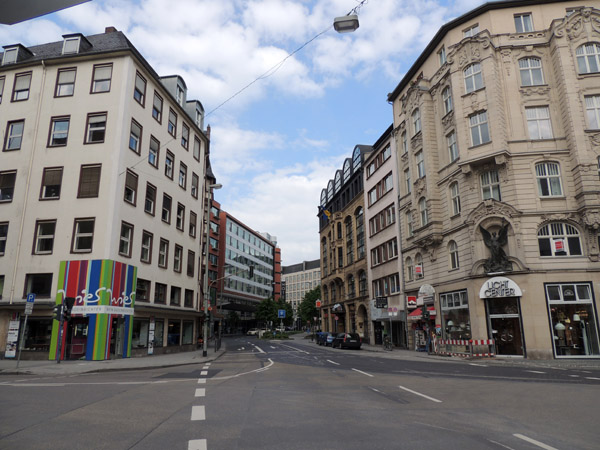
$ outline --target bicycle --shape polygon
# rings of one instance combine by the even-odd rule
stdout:
[[[390,338],[387,335],[384,339],[383,344],[383,349],[386,350],[392,351],[393,347],[393,345]]]

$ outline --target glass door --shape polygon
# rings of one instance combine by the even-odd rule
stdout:
[[[496,345],[497,355],[502,356],[524,356],[525,351],[525,347],[523,339],[521,319],[520,314],[519,299],[515,297],[497,298],[486,300],[486,306],[488,317],[488,333],[490,337],[495,340]]]

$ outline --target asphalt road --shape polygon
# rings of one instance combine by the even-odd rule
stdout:
[[[211,364],[138,371],[108,372],[92,374],[54,377],[0,375],[0,449],[186,449],[190,450],[275,449],[444,449],[597,449],[600,436],[598,416],[600,396],[600,370],[532,368],[525,365],[506,367],[484,363],[400,359],[390,354],[323,348],[309,342],[287,341],[262,341],[252,337],[226,338],[227,353]]]

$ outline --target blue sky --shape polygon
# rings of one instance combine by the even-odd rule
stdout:
[[[255,230],[268,232],[278,238],[284,266],[319,257],[318,223],[316,215],[321,190],[357,144],[373,144],[393,121],[392,110],[386,99],[425,46],[444,23],[483,3],[479,0],[367,0],[359,11],[360,28],[354,33],[338,34],[331,28],[287,60],[267,77],[259,80],[216,110],[217,106],[285,59],[288,55],[332,25],[334,17],[344,15],[360,3],[356,0],[93,0],[88,3],[12,26],[0,26],[0,45],[19,43],[29,46],[63,39],[61,34],[77,32],[87,35],[102,33],[106,26],[114,26],[125,34],[160,75],[180,74],[189,88],[188,97],[202,101],[208,115],[205,123],[211,125],[211,159],[217,180],[224,187],[215,194],[223,208]]]

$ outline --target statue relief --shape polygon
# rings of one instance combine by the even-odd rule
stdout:
[[[479,228],[486,246],[490,251],[491,255],[484,264],[484,268],[487,273],[503,272],[512,271],[512,266],[503,248],[508,242],[508,230],[509,224],[507,223],[502,226],[498,232],[489,232],[480,225]]]

